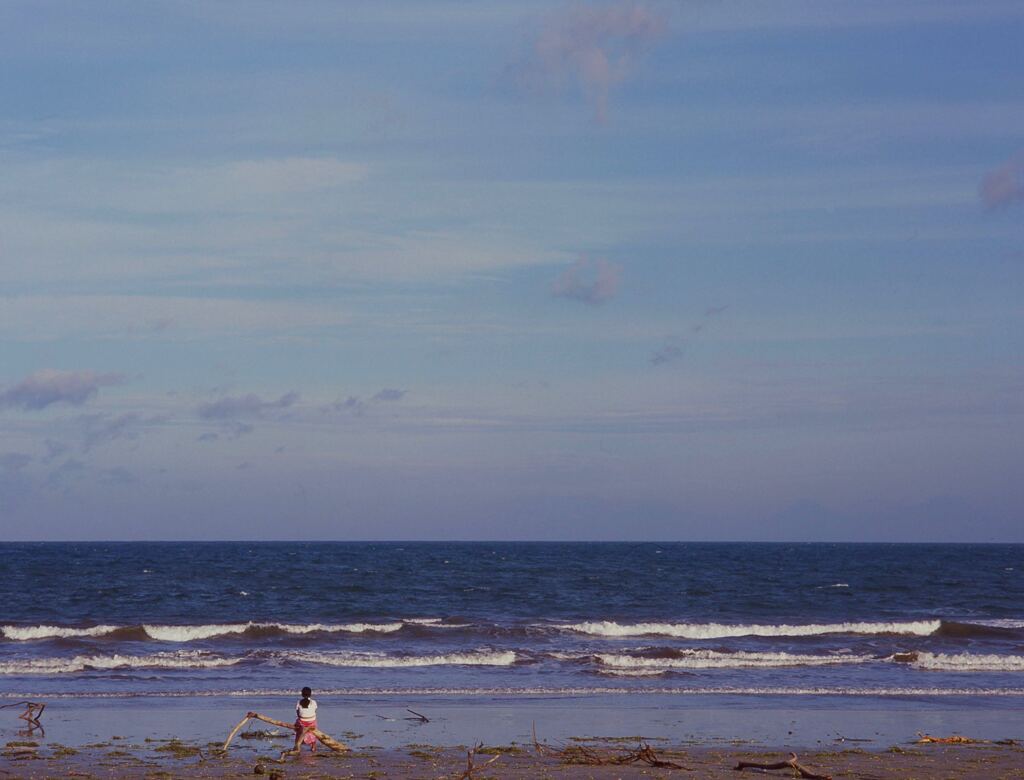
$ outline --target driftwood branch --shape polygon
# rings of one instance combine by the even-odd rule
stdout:
[[[473,780],[473,772],[483,769],[501,758],[501,753],[496,754],[494,757],[478,767],[474,765],[474,758],[478,751],[484,747],[482,742],[476,745],[473,749],[467,751],[467,769],[457,777],[456,780]]]
[[[226,751],[231,742],[248,721],[253,719],[262,721],[296,733],[296,739],[293,748],[282,753],[281,757],[298,753],[299,747],[306,734],[311,733],[316,737],[318,741],[336,752],[342,753],[351,750],[348,746],[338,741],[316,728],[298,728],[293,724],[274,719],[255,712],[250,711],[231,732],[221,748],[222,751]]]
[[[407,717],[403,720],[416,721],[422,723],[426,723],[430,722],[427,717],[417,712],[407,708],[406,711],[411,713],[415,717]]]
[[[763,763],[744,761],[739,761],[734,770],[741,771],[747,768],[754,768],[763,770],[792,769],[796,771],[800,777],[809,780],[832,780],[831,775],[818,774],[811,771],[802,766],[798,762],[797,755],[791,752],[789,759],[780,762],[772,763]]]
[[[221,748],[221,752],[226,752],[231,742],[234,738],[249,721],[250,719],[248,713],[230,733]]]
[[[28,700],[0,706],[0,710],[15,707],[26,706],[26,711],[18,715],[18,718],[27,721],[32,727],[41,727],[40,718],[46,707],[45,703],[32,702]]]
[[[534,749],[540,755],[554,758],[568,764],[599,766],[604,765],[625,765],[641,763],[658,768],[689,769],[675,762],[659,759],[653,749],[641,739],[636,749],[620,753],[603,752],[582,744],[562,745],[555,747],[542,743],[537,739],[535,723],[532,729]]]
[[[976,744],[984,742],[986,740],[979,740],[970,738],[955,734],[947,737],[936,737],[919,732],[917,732],[918,739],[916,743],[921,744],[935,743],[940,744]]]

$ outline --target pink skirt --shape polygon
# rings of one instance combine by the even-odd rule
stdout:
[[[306,733],[303,739],[303,744],[311,746],[315,745],[317,741],[317,737],[312,732],[312,730],[317,728],[317,722],[315,719],[311,720],[307,720],[297,719],[295,725],[296,732],[301,733],[303,729],[311,729],[311,730]]]

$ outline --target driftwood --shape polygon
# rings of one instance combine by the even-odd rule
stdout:
[[[734,770],[741,771],[747,768],[754,768],[764,770],[787,769],[793,769],[798,773],[801,778],[806,778],[806,780],[832,780],[831,775],[818,774],[811,771],[800,765],[798,762],[796,754],[791,752],[789,759],[780,762],[772,763],[763,763],[744,761],[739,761]]]
[[[32,702],[28,700],[0,706],[0,709],[4,709],[16,707],[25,706],[26,710],[17,717],[27,721],[31,726],[41,728],[40,718],[46,707],[45,703]]]
[[[643,763],[655,768],[684,769],[691,772],[688,768],[674,762],[659,759],[652,748],[641,739],[636,749],[620,753],[611,753],[607,751],[600,751],[582,744],[561,745],[554,747],[538,741],[534,723],[533,730],[533,742],[535,751],[540,755],[555,758],[568,764],[599,766],[604,765],[627,765],[637,763]]]
[[[405,717],[404,720],[411,721],[415,721],[421,723],[427,723],[431,721],[426,716],[407,708],[406,711],[411,713],[413,717]]]
[[[351,749],[343,743],[339,742],[317,728],[305,728],[299,729],[295,725],[281,721],[250,711],[246,715],[231,732],[225,741],[220,750],[226,752],[231,742],[241,729],[252,719],[259,720],[295,732],[295,742],[292,748],[281,753],[281,759],[288,755],[298,754],[303,739],[307,734],[311,733],[323,744],[336,752],[342,753],[347,752]]]
[[[27,736],[32,736],[35,729],[39,729],[42,734],[45,735],[45,730],[40,721],[41,716],[46,707],[45,703],[32,702],[28,700],[5,705],[0,705],[0,709],[4,709],[25,706],[26,710],[17,717],[27,722],[28,726],[23,733]]]
[[[917,732],[918,739],[916,743],[921,744],[935,743],[940,744],[976,744],[984,742],[984,740],[979,740],[966,737],[959,735],[953,735],[946,737],[936,737],[919,732]]]
[[[485,763],[478,767],[474,765],[474,758],[478,751],[483,748],[483,743],[478,743],[475,747],[467,752],[467,769],[459,775],[455,780],[472,780],[474,771],[480,770],[488,766],[501,758],[502,753],[499,753]]]

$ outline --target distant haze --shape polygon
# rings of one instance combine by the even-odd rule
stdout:
[[[1017,2],[782,0],[551,2],[438,1],[145,3],[9,1],[0,12],[0,539],[535,539],[1024,541],[1024,68],[1024,4]]]

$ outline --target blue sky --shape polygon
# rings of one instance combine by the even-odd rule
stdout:
[[[1024,541],[1024,307],[1024,130],[1023,5],[999,0],[579,2],[54,2],[0,4],[0,532],[5,539],[703,539]]]

